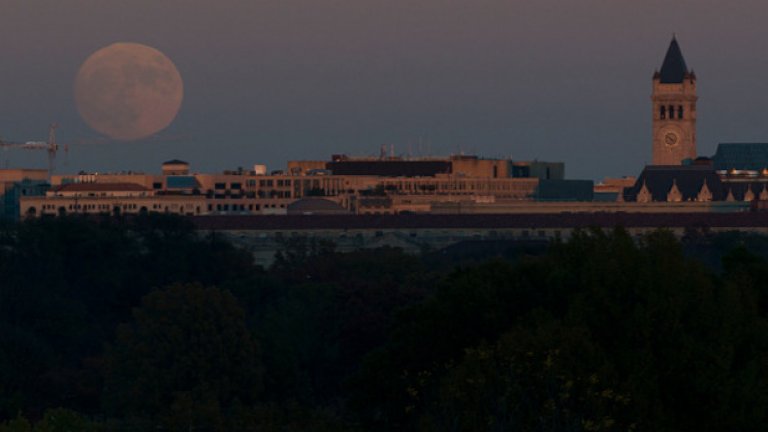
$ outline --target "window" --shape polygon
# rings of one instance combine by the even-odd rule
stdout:
[[[224,183],[215,183],[214,188],[217,189],[226,189],[226,184]]]
[[[668,108],[669,119],[674,119],[675,115],[675,109],[673,105],[669,105]]]
[[[236,190],[240,190],[241,188],[241,183],[237,182],[238,183],[231,183],[231,184],[230,188]]]
[[[153,189],[162,189],[162,183],[160,182],[154,182],[152,185]]]
[[[660,119],[666,119],[666,107],[662,105],[660,108]]]
[[[680,105],[678,107],[678,119],[683,119],[683,107],[684,106]]]

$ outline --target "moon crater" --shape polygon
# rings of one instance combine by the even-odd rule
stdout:
[[[177,115],[183,96],[183,84],[180,74],[171,60],[158,50],[145,45],[134,43],[116,43],[100,49],[93,53],[80,67],[75,80],[75,99],[78,111],[85,122],[93,129],[114,139],[123,140],[138,140],[152,135],[166,128]]]

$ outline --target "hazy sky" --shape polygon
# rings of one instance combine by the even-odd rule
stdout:
[[[396,153],[445,155],[461,150],[483,156],[564,161],[569,178],[635,175],[651,157],[650,93],[653,70],[659,68],[673,32],[677,33],[685,59],[698,76],[698,153],[711,156],[720,141],[768,141],[768,1],[757,0],[197,0],[0,0],[0,136],[11,141],[45,140],[49,122],[60,122],[60,142],[99,137],[79,117],[73,101],[73,81],[79,65],[96,49],[122,40],[155,46],[175,62],[185,82],[185,96],[180,113],[163,135],[182,139],[148,142],[110,142],[72,147],[66,162],[60,157],[59,171],[159,170],[160,162],[173,158],[187,159],[196,171],[216,171],[266,162],[271,170],[283,168],[288,159],[326,159],[333,153],[376,155],[381,144],[394,144]],[[45,152],[13,150],[1,152],[2,166],[46,166]]]

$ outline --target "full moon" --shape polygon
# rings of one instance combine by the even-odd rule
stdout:
[[[84,121],[93,129],[114,139],[130,141],[141,139],[152,135],[166,128],[177,115],[183,96],[183,84],[180,74],[171,60],[159,51],[151,47],[135,43],[116,43],[100,49],[93,53],[80,67],[75,80],[74,92],[77,108]]]

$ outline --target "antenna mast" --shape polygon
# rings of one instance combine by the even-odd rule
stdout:
[[[48,159],[48,173],[50,178],[53,174],[55,158],[58,149],[58,145],[56,141],[55,131],[58,126],[58,123],[51,123],[49,126],[49,130],[47,147]]]

